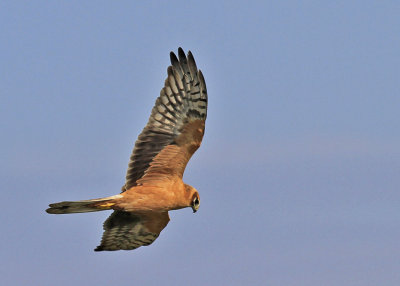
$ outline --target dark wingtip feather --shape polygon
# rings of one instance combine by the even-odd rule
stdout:
[[[185,53],[182,48],[179,48],[178,51],[179,61],[182,63],[180,64],[185,63],[187,62],[187,59]]]
[[[205,80],[201,70],[198,71],[198,72],[200,80],[200,83],[204,86],[202,86],[205,92],[206,92],[207,89]]]
[[[180,46],[178,49],[178,54],[180,58],[183,57],[185,57],[185,52],[184,51]]]
[[[171,51],[170,54],[170,60],[172,65],[174,65],[179,62],[177,57],[174,52]]]
[[[187,56],[187,60],[189,67],[190,73],[191,71],[192,76],[196,76],[197,72],[197,66],[194,58],[191,52],[189,51]]]
[[[190,50],[189,50],[187,55],[188,61],[191,61],[195,63],[194,57],[193,56]]]

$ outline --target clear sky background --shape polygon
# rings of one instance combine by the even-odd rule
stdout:
[[[215,1],[3,1],[0,5],[0,180],[1,194],[0,285],[343,285],[400,285],[400,26],[400,1]],[[103,222],[110,212],[57,216],[45,214],[45,209],[50,202],[95,198],[117,194],[123,184],[130,153],[137,136],[144,126],[165,79],[170,50],[176,51],[179,46],[192,51],[208,82],[209,110],[203,145],[189,163],[184,179],[200,191],[201,207],[195,215],[188,209],[172,212],[171,221],[152,246],[130,251],[99,253],[93,251],[100,241]]]

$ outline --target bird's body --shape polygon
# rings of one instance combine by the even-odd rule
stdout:
[[[192,197],[199,194],[192,187],[183,183],[183,181],[177,178],[174,180],[157,181],[153,183],[135,186],[128,190],[120,194],[109,197],[89,200],[55,203],[50,205],[52,207],[47,210],[48,213],[57,214],[75,213],[97,211],[108,210],[110,209],[129,212],[162,212],[190,207],[192,202]]]
[[[57,214],[75,213],[99,211],[111,209],[115,211],[104,223],[104,232],[101,244],[95,250],[105,250],[134,249],[143,245],[149,245],[156,239],[169,220],[168,211],[189,207],[195,212],[199,208],[200,200],[197,190],[183,182],[182,177],[187,164],[192,155],[200,146],[203,137],[207,112],[207,94],[205,82],[201,72],[197,68],[192,54],[189,52],[187,57],[179,47],[179,59],[171,52],[171,65],[168,69],[168,77],[152,111],[149,121],[138,138],[131,156],[125,183],[120,194],[104,198],[80,201],[69,201],[51,204],[48,213]]]

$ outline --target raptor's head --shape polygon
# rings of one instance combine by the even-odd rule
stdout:
[[[200,199],[198,191],[193,187],[189,185],[185,184],[186,190],[188,192],[189,204],[189,205],[192,209],[194,213],[199,209],[200,205]]]

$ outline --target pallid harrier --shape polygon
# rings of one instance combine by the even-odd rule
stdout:
[[[78,201],[68,201],[51,204],[46,211],[51,214],[61,214],[91,212],[114,209],[114,211],[104,223],[104,233],[100,244],[94,251],[113,250],[131,250],[145,245],[150,245],[159,235],[169,222],[168,211],[189,207],[196,213],[200,204],[199,194],[195,188],[184,183],[182,179],[185,168],[190,158],[199,147],[203,137],[207,112],[207,94],[205,81],[201,71],[197,69],[195,61],[190,51],[186,55],[180,47],[178,53],[179,60],[174,53],[170,53],[171,65],[167,70],[168,76],[152,111],[148,122],[136,141],[130,160],[125,183],[120,194],[104,198]]]

